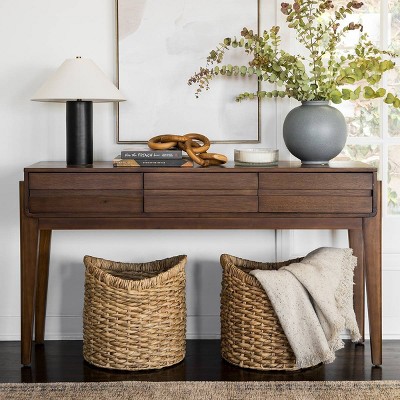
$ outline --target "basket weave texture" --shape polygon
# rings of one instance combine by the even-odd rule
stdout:
[[[146,263],[127,263],[115,262],[85,255],[85,291],[83,317],[83,351],[84,359],[94,365],[110,369],[131,370],[159,369],[180,362],[185,357],[186,339],[185,267],[187,256],[178,256]]]
[[[243,259],[229,255],[223,254],[220,260],[223,271],[221,298],[221,354],[225,360],[237,366],[259,370],[297,370],[295,356],[282,329],[281,325],[268,297],[258,280],[248,273],[254,269],[269,270],[275,270],[292,263],[301,261],[301,258],[277,263],[263,263]]]

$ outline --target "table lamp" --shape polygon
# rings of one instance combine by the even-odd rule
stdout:
[[[67,59],[45,83],[40,87],[31,100],[35,101],[58,102],[66,102],[66,158],[67,166],[80,166],[91,165],[93,161],[93,102],[117,102],[125,100],[118,89],[96,65],[92,60],[77,57],[73,59]]]

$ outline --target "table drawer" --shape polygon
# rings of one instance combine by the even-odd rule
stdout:
[[[373,173],[300,173],[291,173],[280,172],[276,173],[260,173],[259,180],[259,189],[273,189],[308,190],[312,189],[317,190],[325,189],[328,190],[340,190],[344,189],[355,190],[372,190],[373,186]]]
[[[256,195],[252,196],[248,195],[204,195],[200,194],[196,196],[180,195],[178,194],[166,196],[144,195],[144,211],[148,213],[167,213],[171,212],[178,213],[217,213],[215,212],[225,213],[258,212],[258,198]]]
[[[116,190],[143,189],[143,179],[142,174],[138,173],[133,174],[127,173],[114,173],[110,172],[106,173],[29,173],[29,189],[53,189],[51,190],[75,189],[110,190],[114,189]]]
[[[51,198],[35,198],[30,200],[29,209],[31,213],[47,213],[94,214],[98,213],[105,214],[116,214],[127,215],[142,212],[142,198],[131,199],[123,198],[101,197],[91,198],[72,197],[59,199]]]
[[[217,190],[221,189],[236,190],[254,190],[258,189],[258,178],[257,173],[209,173],[200,172],[196,173],[145,173],[144,178],[144,189],[171,189],[182,190],[186,189],[207,190]]]
[[[30,213],[37,214],[66,213],[71,215],[86,214],[100,214],[105,215],[128,216],[132,214],[143,212],[143,190],[39,190],[30,190],[30,195],[28,201],[28,209]]]
[[[322,195],[318,196],[296,195],[297,196],[273,195],[264,195],[259,197],[259,211],[269,213],[314,213],[323,214],[327,213],[348,214],[369,214],[373,212],[372,196],[351,197],[343,196],[326,196]]]

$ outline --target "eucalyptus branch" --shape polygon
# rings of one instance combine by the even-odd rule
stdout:
[[[246,92],[238,95],[237,100],[261,98],[292,97],[300,101],[311,100],[330,100],[336,104],[344,100],[383,98],[386,103],[398,108],[400,104],[399,98],[381,88],[373,89],[387,71],[394,69],[395,64],[391,59],[397,57],[396,53],[379,49],[373,44],[365,33],[361,34],[358,45],[338,57],[338,47],[349,32],[356,30],[363,32],[364,27],[360,23],[344,22],[346,18],[364,5],[359,0],[351,0],[344,6],[335,6],[333,0],[292,0],[292,3],[281,3],[281,11],[285,16],[288,27],[295,30],[297,39],[308,52],[308,56],[294,55],[281,49],[280,27],[274,26],[260,35],[247,28],[243,28],[239,37],[227,38],[208,54],[205,67],[201,67],[188,81],[189,85],[197,84],[196,93],[197,98],[203,90],[208,90],[211,82],[217,75],[230,76],[256,76],[258,81],[276,85],[276,89],[267,91],[263,90],[251,93]],[[249,58],[247,65],[237,65],[223,64],[226,52],[233,49],[242,50]],[[359,84],[356,89],[351,86]]]

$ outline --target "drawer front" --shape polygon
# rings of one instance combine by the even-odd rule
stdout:
[[[231,213],[258,212],[258,199],[257,195],[258,183],[257,173],[199,173],[144,173],[144,212],[151,213]]]
[[[204,195],[190,196],[177,194],[168,196],[157,196],[151,195],[147,197],[145,193],[144,202],[144,211],[148,213],[167,213],[171,212],[176,213],[225,213],[258,212],[258,198],[256,195],[252,196],[232,195]]]
[[[143,181],[142,174],[138,173],[133,174],[127,173],[99,173],[95,172],[85,173],[74,172],[62,173],[33,172],[28,175],[28,212],[35,214],[68,214],[72,216],[81,215],[93,215],[97,214],[119,216],[127,216],[143,212]]]
[[[92,215],[100,214],[105,215],[107,214],[119,216],[128,216],[132,214],[143,212],[143,201],[142,196],[130,196],[100,195],[81,196],[78,189],[78,193],[65,196],[57,196],[57,193],[51,196],[42,195],[39,193],[33,197],[29,197],[29,212],[41,214],[63,213],[77,215],[79,214]]]
[[[370,214],[373,210],[372,197],[370,196],[363,197],[329,196],[291,196],[271,195],[259,196],[259,211],[269,213],[323,213],[366,214]]]
[[[330,190],[372,190],[373,186],[373,173],[314,173],[310,172],[304,173],[288,173],[280,172],[278,173],[260,173],[259,179],[260,189],[285,190],[285,189],[294,190],[319,190],[323,189]]]
[[[373,213],[373,192],[374,174],[370,172],[351,172],[347,173],[339,172],[301,172],[291,173],[279,172],[277,173],[260,173],[259,206],[259,211],[269,213],[344,214],[363,214],[367,215]]]
[[[258,189],[258,178],[257,173],[205,173],[200,172],[196,173],[144,173],[144,189],[167,189],[182,190],[186,189],[207,190],[216,190],[220,189],[237,190],[254,190]]]
[[[138,173],[75,173],[29,173],[29,189],[40,189],[44,190],[48,189],[57,190],[70,189],[115,190],[143,189],[143,179],[142,174]]]

